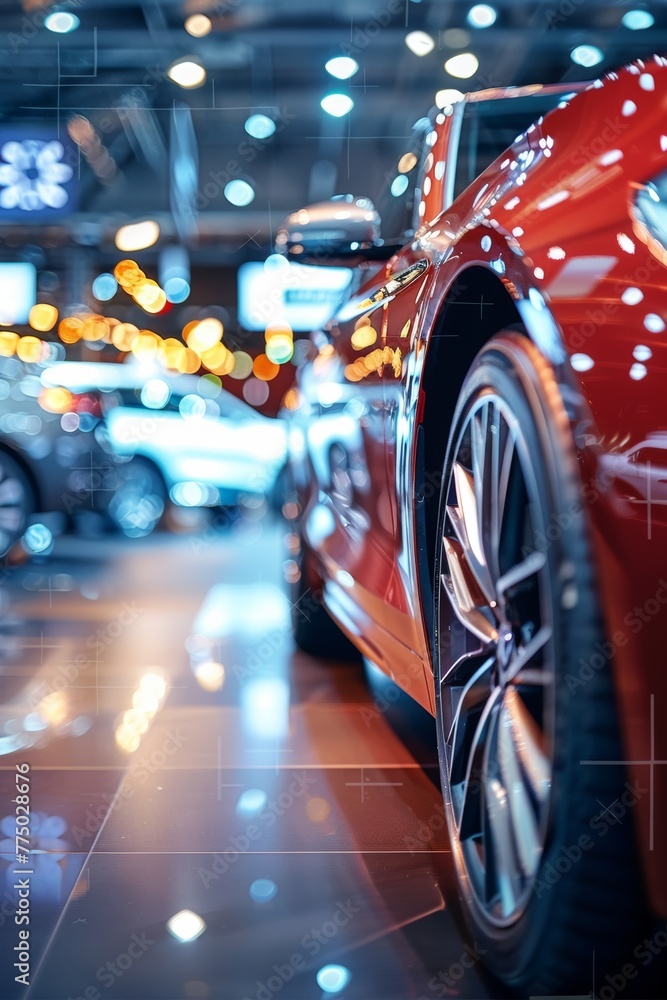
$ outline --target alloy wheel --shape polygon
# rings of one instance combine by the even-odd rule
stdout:
[[[476,395],[459,426],[443,502],[438,604],[439,703],[451,821],[477,906],[492,925],[505,927],[519,918],[529,898],[542,855],[548,819],[553,759],[554,626],[547,554],[536,546],[535,539],[543,536],[545,515],[521,424],[506,401],[487,389]]]

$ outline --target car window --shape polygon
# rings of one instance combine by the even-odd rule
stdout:
[[[385,184],[382,190],[374,200],[382,221],[381,235],[386,244],[400,243],[414,233],[415,206],[420,197],[419,182],[423,169],[423,163],[429,151],[428,137],[433,134],[433,124],[437,112],[434,107],[429,114],[418,119],[411,128],[410,138],[406,140],[405,146],[398,163],[390,164],[385,176]]]
[[[457,155],[454,188],[455,199],[463,191],[534,122],[554,108],[563,100],[564,93],[538,94],[513,98],[501,98],[492,100],[465,102]]]
[[[632,458],[635,464],[645,465],[649,463],[654,467],[667,468],[667,450],[656,447],[641,447],[634,452]]]

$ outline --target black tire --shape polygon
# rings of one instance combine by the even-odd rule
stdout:
[[[617,970],[619,960],[640,941],[645,921],[631,802],[623,766],[595,766],[581,762],[623,760],[610,662],[587,672],[579,685],[581,664],[591,662],[604,638],[578,473],[554,371],[525,336],[507,332],[493,338],[476,359],[462,387],[455,412],[444,467],[437,533],[434,616],[438,737],[444,798],[464,918],[486,966],[518,995],[590,994],[594,962],[596,983]],[[622,818],[605,809],[627,802]],[[465,599],[478,588],[473,611]]]
[[[27,527],[31,516],[37,510],[37,503],[33,485],[29,477],[19,462],[8,452],[0,449],[0,556],[4,556],[14,543],[21,538]]]

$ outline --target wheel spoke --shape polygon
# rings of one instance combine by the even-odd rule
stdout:
[[[514,743],[521,767],[526,776],[533,795],[538,802],[546,802],[551,782],[551,770],[549,760],[545,751],[545,739],[534,719],[517,691],[510,687],[505,691],[505,708],[510,720]]]
[[[524,875],[529,877],[534,874],[539,863],[540,849],[539,832],[535,809],[521,772],[515,743],[512,721],[505,707],[501,708],[498,730],[498,752],[501,777],[506,792],[519,864]]]
[[[483,709],[473,735],[468,753],[468,762],[461,792],[458,817],[459,833],[462,841],[481,832],[483,798],[481,792],[487,741],[498,709],[501,693],[500,688],[494,688]]]
[[[501,467],[501,438],[503,430],[506,425],[502,419],[498,405],[492,404],[491,409],[492,416],[489,422],[488,431],[490,437],[489,486],[488,491],[491,499],[490,522],[490,537],[488,557],[489,564],[493,577],[497,579],[499,572],[498,557],[501,522],[500,471]]]
[[[478,671],[480,664],[488,664],[490,670],[493,664],[493,653],[486,649],[463,654],[457,659],[441,678],[440,684],[451,688],[465,686]]]
[[[485,785],[485,801],[488,820],[485,843],[485,851],[493,851],[494,859],[495,880],[499,896],[502,915],[507,918],[515,911],[520,893],[521,880],[512,837],[512,827],[507,794],[499,779],[495,777],[489,777]]]
[[[499,441],[498,474],[497,480],[498,486],[498,546],[504,517],[507,498],[510,473],[515,452],[516,435],[513,428],[503,421],[501,425],[508,428],[503,442]]]
[[[484,642],[495,641],[498,633],[489,620],[479,608],[479,604],[485,604],[483,596],[464,556],[460,543],[445,537],[443,543],[445,554],[450,572],[448,576],[443,574],[441,578],[442,584],[459,619],[465,627]]]
[[[539,572],[543,569],[546,563],[546,557],[544,553],[536,551],[527,556],[522,562],[514,566],[497,579],[496,589],[500,599],[504,598],[510,590]]]
[[[512,682],[515,686],[524,687],[545,687],[551,684],[552,679],[550,673],[540,668],[525,668],[512,678]]]
[[[485,406],[475,416],[472,421],[471,436],[473,475],[478,521],[480,548],[479,560],[488,566],[488,546],[490,526],[490,505],[491,493],[489,479],[489,456],[490,450],[487,445],[489,407]]]
[[[541,627],[538,631],[524,646],[520,646],[513,657],[505,674],[505,679],[507,683],[511,682],[520,677],[523,669],[544,647],[551,638],[552,634],[552,630],[551,626],[546,625]]]
[[[451,748],[450,776],[456,781],[463,778],[465,770],[464,761],[467,741],[471,725],[475,725],[480,708],[489,698],[492,692],[491,674],[494,660],[488,655],[459,692],[452,692],[456,701],[453,720],[447,738]]]
[[[506,792],[499,771],[499,722],[502,710],[502,700],[499,698],[489,727],[483,758],[482,781],[483,806],[482,810],[483,852],[485,871],[485,888],[487,904],[492,910],[496,909],[499,902],[503,916],[513,913],[520,891],[520,877]]]
[[[472,570],[489,604],[497,599],[485,553],[475,477],[458,462],[454,466],[454,479],[457,505],[448,507],[447,511],[452,525]]]

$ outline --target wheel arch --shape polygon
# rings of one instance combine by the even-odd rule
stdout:
[[[440,480],[448,441],[451,422],[460,390],[474,359],[489,340],[503,329],[520,327],[532,340],[530,317],[508,290],[501,278],[491,268],[480,263],[473,263],[459,271],[446,293],[432,328],[424,364],[421,388],[424,399],[421,419],[418,430],[415,484],[419,572],[425,607],[430,607],[433,581]],[[444,331],[457,328],[465,318],[465,337],[443,336]]]

